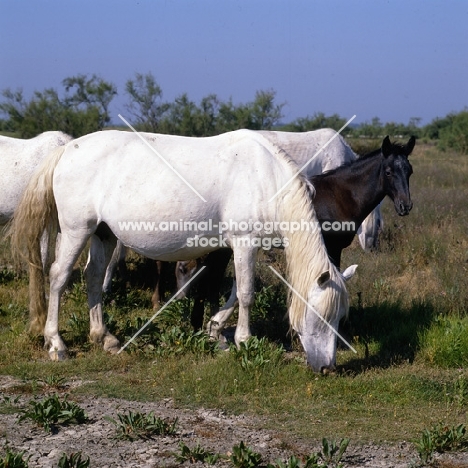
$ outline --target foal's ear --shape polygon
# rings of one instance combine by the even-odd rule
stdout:
[[[405,155],[408,157],[410,155],[414,148],[416,140],[414,136],[411,136],[408,142],[405,146]]]
[[[330,279],[330,272],[328,271],[324,271],[317,279],[317,283],[319,287],[323,288],[325,285]]]
[[[388,134],[384,139],[382,143],[381,151],[384,157],[388,157],[392,152],[392,145],[390,141]]]

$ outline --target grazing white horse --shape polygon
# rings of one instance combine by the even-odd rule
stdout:
[[[50,300],[44,334],[50,357],[56,360],[66,358],[66,349],[58,330],[59,302],[75,262],[89,239],[91,239],[90,254],[85,274],[90,312],[90,338],[112,353],[119,350],[119,342],[104,325],[102,309],[102,285],[106,268],[116,245],[116,239],[144,256],[165,261],[197,258],[224,245],[233,248],[239,306],[239,317],[235,337],[237,345],[250,337],[249,313],[254,297],[254,271],[256,254],[264,241],[284,243],[287,264],[288,280],[295,292],[290,295],[289,317],[292,328],[299,334],[311,367],[317,371],[334,367],[336,355],[336,334],[321,321],[326,320],[335,330],[348,309],[348,296],[343,275],[330,262],[319,229],[289,229],[292,222],[318,223],[312,204],[313,188],[301,175],[294,177],[297,167],[286,154],[266,139],[246,129],[208,138],[193,138],[141,133],[144,142],[133,133],[114,131],[99,132],[82,137],[52,152],[31,181],[16,213],[12,227],[12,239],[16,248],[28,247],[30,256],[35,257],[40,247],[34,241],[47,225],[57,220],[62,233],[50,274]],[[164,224],[181,220],[196,223],[199,232],[161,229]],[[146,223],[147,229],[125,229],[124,222]],[[278,191],[292,177],[291,183],[275,198]],[[164,157],[164,163],[145,143]],[[206,201],[194,194],[194,188]],[[267,224],[274,229],[260,229]],[[217,227],[224,222],[222,233]],[[189,186],[177,176],[182,175]],[[250,219],[257,222],[248,227]]]
[[[251,133],[261,135],[286,153],[296,164],[306,178],[320,174],[356,160],[358,157],[347,143],[344,138],[333,129],[326,128],[307,132],[253,131]],[[363,250],[370,250],[377,247],[379,233],[382,227],[382,218],[380,204],[364,221],[358,229],[358,239]],[[109,291],[113,274],[118,263],[125,259],[126,249],[119,244],[109,264],[104,283],[104,291]],[[184,276],[178,274],[178,289],[186,283],[194,273],[193,268]]]
[[[31,139],[22,139],[0,136],[0,173],[1,177],[0,190],[0,226],[6,225],[11,220],[25,189],[38,166],[53,149],[69,142],[73,137],[59,131],[50,131],[41,134]],[[30,304],[33,309],[30,315],[31,319],[29,328],[32,333],[42,333],[45,322],[45,315],[41,316],[34,311],[37,305],[37,301],[35,297]],[[41,235],[41,260],[43,267],[46,263],[48,250],[48,236],[46,230]],[[34,274],[42,274],[39,268]],[[41,308],[45,307],[45,302]]]

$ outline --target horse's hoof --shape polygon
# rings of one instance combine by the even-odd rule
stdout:
[[[114,336],[113,335],[109,335],[104,338],[104,344],[103,349],[111,354],[117,354],[120,349],[120,343],[118,339]]]
[[[225,341],[220,341],[219,340],[218,345],[219,350],[224,351],[229,351],[230,347],[228,343]]]
[[[53,349],[49,350],[49,356],[52,361],[57,361],[55,362],[62,361],[63,361],[67,359],[67,354],[66,350],[59,350],[55,348],[56,349]]]

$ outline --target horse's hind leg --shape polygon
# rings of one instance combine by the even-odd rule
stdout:
[[[40,240],[41,258],[43,269],[45,272],[46,270],[48,261],[49,245],[49,231],[46,229],[43,233]]]
[[[151,300],[153,305],[153,310],[158,310],[161,304],[161,300],[163,296],[161,285],[162,282],[161,279],[163,269],[163,265],[161,261],[156,261],[155,264],[156,264],[155,281],[155,285],[153,293]]]
[[[62,234],[58,240],[56,252],[56,259],[50,269],[50,289],[48,313],[44,331],[45,347],[49,348],[49,355],[51,359],[56,361],[65,359],[67,351],[66,347],[59,334],[58,327],[58,320],[61,295],[65,289],[72,272],[74,265],[85,245],[88,237],[86,235],[81,237],[73,236]]]
[[[110,261],[116,245],[116,239],[112,233],[107,233],[101,237],[95,233],[91,238],[91,242],[87,264],[85,270],[85,275],[87,286],[88,302],[90,313],[90,338],[92,342],[103,345],[104,350],[115,353],[119,350],[119,342],[116,337],[109,332],[103,320],[102,301],[102,288],[107,266]]]
[[[124,271],[126,267],[125,266],[126,247],[119,241],[118,241],[114,250],[110,261],[107,267],[104,281],[103,286],[103,293],[110,293],[112,286],[112,279],[117,269],[122,270],[123,274],[121,275],[124,277],[126,276]]]

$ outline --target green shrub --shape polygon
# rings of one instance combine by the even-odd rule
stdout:
[[[415,444],[416,448],[423,463],[428,463],[432,460],[434,452],[442,453],[444,452],[462,449],[468,447],[468,439],[466,433],[466,428],[464,424],[460,424],[456,426],[439,423],[431,429],[425,429],[422,431],[420,439]]]
[[[261,454],[254,452],[251,448],[246,446],[242,440],[239,445],[235,445],[232,450],[232,453],[229,459],[236,468],[255,468],[259,466],[262,460]]]
[[[69,455],[63,454],[58,463],[58,468],[88,468],[90,465],[90,460],[88,456],[86,459],[82,459],[82,452],[74,453]]]
[[[39,402],[33,400],[29,402],[30,409],[22,410],[19,419],[19,421],[30,419],[43,426],[46,431],[50,432],[55,424],[66,424],[74,422],[74,423],[79,424],[85,423],[88,419],[82,408],[72,402],[68,402],[66,398],[62,401],[58,398],[57,394]]]
[[[160,418],[155,416],[153,412],[148,414],[137,412],[128,411],[127,414],[117,414],[117,420],[109,417],[104,418],[116,426],[117,432],[116,438],[133,441],[139,439],[150,439],[156,435],[173,435],[176,433],[177,419],[171,422],[164,421]]]
[[[28,462],[29,456],[25,461],[24,456],[25,452],[15,453],[7,447],[5,456],[2,458],[0,458],[0,468],[28,468]]]
[[[445,126],[440,129],[438,146],[443,150],[452,149],[463,154],[468,154],[468,109],[456,114],[450,114],[445,118],[450,121],[450,125]]]
[[[179,453],[175,454],[177,461],[183,463],[186,461],[193,463],[199,462],[206,463],[212,465],[216,463],[221,455],[208,451],[201,447],[199,443],[193,448],[191,448],[186,445],[181,441],[179,444]]]
[[[284,347],[271,343],[265,338],[258,339],[257,337],[251,337],[248,341],[242,342],[238,349],[235,345],[231,345],[230,351],[234,356],[235,360],[239,362],[243,370],[258,369],[264,368],[267,364],[276,365],[281,361],[284,353]]]

